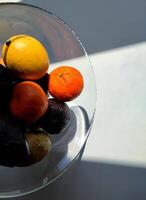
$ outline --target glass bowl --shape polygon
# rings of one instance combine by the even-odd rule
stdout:
[[[92,124],[95,111],[96,101],[96,91],[94,75],[92,67],[86,52],[83,46],[76,35],[66,23],[54,15],[52,13],[37,7],[29,5],[16,3],[0,3],[0,47],[10,36],[18,34],[26,34],[31,35],[39,39],[45,46],[49,54],[51,63],[49,68],[49,72],[53,70],[56,67],[63,65],[73,66],[81,72],[84,78],[84,89],[80,96],[74,100],[68,103],[71,113],[71,122],[62,130],[60,134],[51,136],[52,142],[53,143],[51,152],[40,162],[28,167],[14,167],[12,168],[0,166],[0,198],[13,197],[19,196],[33,192],[49,184],[65,172],[78,157],[88,137]]]

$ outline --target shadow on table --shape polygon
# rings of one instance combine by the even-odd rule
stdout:
[[[27,196],[16,198],[18,200],[34,200],[32,199],[38,200],[42,199],[42,195],[44,200],[86,200],[138,200],[136,199],[145,200],[146,198],[146,169],[144,168],[128,167],[119,165],[107,164],[95,162],[81,161],[77,161],[71,169],[64,175],[58,179],[58,180],[42,190]]]
[[[69,24],[78,35],[89,53],[93,53],[115,48],[122,46],[139,42],[146,41],[146,11],[146,1],[128,0],[116,1],[118,0],[75,0],[69,1],[63,0],[57,1],[59,0],[22,0],[21,3],[27,3],[39,6],[52,12],[61,18]]]

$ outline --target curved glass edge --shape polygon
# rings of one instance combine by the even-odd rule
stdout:
[[[97,96],[97,92],[95,92],[95,105],[92,117],[91,119],[89,128],[86,135],[84,143],[77,155],[72,159],[70,163],[66,165],[65,169],[60,172],[55,178],[48,182],[36,188],[29,191],[23,192],[21,190],[19,191],[14,191],[12,192],[16,194],[8,194],[9,192],[5,195],[3,194],[2,196],[0,193],[0,199],[3,198],[13,198],[22,196],[32,194],[30,193],[36,192],[42,189],[58,179],[59,178],[66,172],[70,169],[70,168],[75,162],[79,157],[81,155],[82,151],[83,150],[85,146],[90,133],[92,128],[95,115],[96,110]],[[93,73],[95,83],[96,83],[95,74],[89,57],[81,41],[77,35],[67,23],[59,17],[54,14],[51,12],[40,7],[30,4],[23,3],[9,2],[0,2],[0,6],[3,5],[16,5],[30,7],[40,10],[41,10],[46,13],[51,15],[56,18],[62,21],[65,26],[72,32],[80,44],[85,54],[85,55],[89,62],[91,66],[91,69]],[[95,84],[95,91],[97,91],[97,88]]]

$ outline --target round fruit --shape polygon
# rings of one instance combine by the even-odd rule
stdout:
[[[50,73],[48,85],[48,89],[50,94],[55,98],[61,101],[70,101],[76,98],[80,94],[82,90],[84,85],[83,78],[80,72],[76,69],[72,67],[64,66],[62,66],[57,68]]]
[[[16,35],[7,40],[3,46],[2,50],[2,54],[3,60],[7,68],[11,69],[13,71],[17,74],[17,76],[23,79],[32,80],[36,80],[40,78],[47,72],[49,64],[49,58],[46,50],[44,46],[38,40],[33,37],[26,35]]]
[[[8,69],[4,67],[4,66],[0,64],[0,108],[3,109],[7,109],[8,105],[11,95],[12,91],[14,87],[14,80],[10,74],[9,75]]]
[[[60,133],[60,132],[68,123],[70,119],[70,112],[69,108],[66,103],[57,101],[58,100],[53,99],[49,99],[49,105],[47,110],[44,116],[38,120],[37,124],[45,131],[48,133],[52,134],[56,134]]]
[[[41,86],[45,93],[49,96],[48,89],[48,83],[49,75],[47,72],[43,77],[35,81],[35,82]]]
[[[0,116],[0,165],[9,166],[9,167],[18,166],[23,166],[28,160],[29,156],[27,147],[25,139],[23,132],[23,127],[21,127],[17,120],[13,120],[15,119],[9,116]]]
[[[49,136],[44,133],[40,131],[37,133],[26,133],[25,136],[28,146],[30,154],[29,156],[29,160],[30,164],[33,164],[42,160],[47,154],[51,149],[51,141],[49,137]]]
[[[10,103],[10,110],[12,114],[16,117],[29,124],[31,124],[38,120],[38,119],[44,115],[47,110],[48,106],[48,99],[42,88],[37,84],[35,82],[27,81],[23,81],[15,86],[13,91]]]

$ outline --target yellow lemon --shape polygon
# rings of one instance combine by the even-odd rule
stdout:
[[[36,80],[40,78],[47,72],[49,65],[49,57],[47,52],[45,48],[40,41],[33,37],[28,35],[15,35],[7,40],[3,46],[2,49],[2,57],[5,64],[7,68],[15,72],[17,76],[23,79],[34,80]]]

